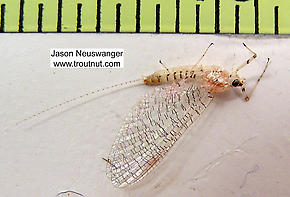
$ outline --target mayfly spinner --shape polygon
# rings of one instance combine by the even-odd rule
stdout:
[[[107,170],[106,174],[115,187],[125,187],[133,184],[139,181],[153,169],[165,156],[170,149],[188,128],[192,125],[211,102],[215,94],[226,91],[233,87],[240,88],[244,99],[248,101],[264,74],[270,62],[269,58],[263,71],[251,91],[248,94],[245,87],[245,78],[241,78],[238,74],[239,71],[254,60],[258,55],[243,43],[243,44],[253,55],[246,61],[239,66],[235,71],[231,73],[219,66],[211,66],[199,65],[208,50],[213,44],[212,42],[207,48],[197,63],[191,66],[183,66],[168,68],[160,61],[164,69],[157,71],[150,75],[140,79],[125,82],[91,92],[71,99],[64,102],[48,108],[38,113],[24,119],[15,124],[19,124],[60,106],[87,96],[109,89],[141,81],[146,85],[161,85],[161,87],[156,87],[153,92],[143,97],[127,116],[112,146],[111,152],[108,157],[103,159],[107,164]]]

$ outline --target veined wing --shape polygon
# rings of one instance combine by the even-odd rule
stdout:
[[[114,185],[118,187],[125,187],[139,181],[151,170],[159,163],[173,145],[182,135],[188,128],[200,115],[209,104],[213,97],[211,93],[192,81],[186,80],[163,87],[157,87],[151,94],[145,95],[143,99],[134,107],[125,120],[112,147],[111,152],[107,160],[107,175]]]

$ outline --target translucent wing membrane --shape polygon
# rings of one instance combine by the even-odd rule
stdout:
[[[188,128],[201,114],[211,101],[213,97],[211,93],[192,81],[188,80],[172,84],[168,86],[156,88],[152,93],[145,96],[132,110],[127,117],[114,143],[110,154],[107,160],[107,175],[114,185],[118,187],[125,187],[134,183],[140,180],[159,163],[173,145],[182,135]]]

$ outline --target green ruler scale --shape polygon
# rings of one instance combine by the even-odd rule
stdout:
[[[0,0],[0,32],[133,32],[137,33],[141,32],[158,33],[229,33],[268,34],[290,34],[290,0]]]

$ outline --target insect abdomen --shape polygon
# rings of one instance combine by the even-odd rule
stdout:
[[[144,77],[144,84],[147,85],[159,85],[164,84],[170,82],[178,81],[182,79],[195,78],[197,74],[196,69],[198,69],[194,66],[182,66],[180,67],[174,67],[170,69],[166,70],[161,70],[157,71],[152,74],[148,76]]]

